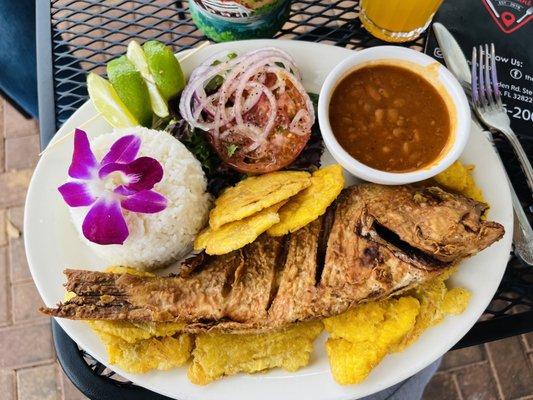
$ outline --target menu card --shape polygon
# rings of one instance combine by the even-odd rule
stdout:
[[[511,119],[512,128],[524,140],[529,141],[533,139],[533,0],[445,0],[434,19],[435,22],[440,22],[450,30],[462,48],[466,57],[470,62],[473,46],[477,46],[487,43],[495,43],[498,76],[502,98]],[[430,28],[426,48],[426,53],[443,63],[445,63],[433,33]]]

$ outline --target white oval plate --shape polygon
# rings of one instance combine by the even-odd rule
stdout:
[[[463,162],[476,164],[475,177],[491,206],[490,218],[503,224],[506,231],[504,238],[476,256],[465,261],[452,279],[452,285],[468,288],[473,295],[467,310],[461,315],[447,318],[439,325],[426,331],[418,341],[403,352],[388,356],[376,367],[365,381],[357,385],[341,387],[332,378],[324,346],[325,334],[318,339],[309,365],[294,373],[276,370],[254,375],[242,374],[222,379],[206,386],[196,386],[187,381],[187,367],[136,375],[127,373],[112,365],[107,366],[136,384],[165,395],[179,399],[226,400],[250,399],[263,400],[295,398],[318,399],[354,399],[380,391],[405,379],[419,371],[441,356],[465,335],[482,313],[492,298],[505,270],[511,246],[512,210],[510,194],[503,168],[491,145],[480,130],[473,125],[471,138],[462,157]],[[62,272],[67,267],[101,270],[106,266],[105,262],[94,255],[80,240],[69,218],[68,211],[57,190],[58,186],[65,181],[72,150],[72,140],[65,140],[42,156],[31,181],[26,202],[24,231],[27,256],[33,278],[46,305],[53,306],[63,298],[65,277]],[[301,70],[305,87],[311,92],[318,92],[328,72],[354,52],[343,48],[297,41],[269,40],[258,40],[218,44],[206,47],[183,62],[183,70],[188,76],[192,69],[209,56],[224,49],[231,49],[241,53],[252,49],[275,45],[291,54]],[[103,364],[108,364],[104,346],[83,322],[58,319],[59,323],[71,338]],[[64,125],[55,136],[54,141],[70,132],[95,116],[96,112],[91,102],[86,102]],[[92,136],[109,132],[112,128],[100,117],[96,117],[83,127]],[[326,154],[324,163],[332,162]]]

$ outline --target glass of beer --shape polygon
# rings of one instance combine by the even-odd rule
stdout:
[[[360,18],[363,25],[372,35],[382,40],[390,42],[404,42],[416,39],[429,25],[433,16],[439,7],[443,0],[361,0],[361,5]]]

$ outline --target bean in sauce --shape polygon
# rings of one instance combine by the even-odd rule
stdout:
[[[373,168],[389,172],[406,172],[416,170],[428,165],[437,159],[445,147],[450,136],[450,119],[447,106],[435,87],[418,74],[404,67],[383,64],[364,67],[354,71],[342,80],[335,89],[329,107],[330,121],[333,132],[339,143],[352,157]]]

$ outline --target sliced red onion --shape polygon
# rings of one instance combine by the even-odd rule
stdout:
[[[212,64],[217,58],[214,56],[199,67],[200,72],[194,71],[187,86],[183,91],[180,103],[180,112],[182,116],[191,126],[206,129],[205,123],[201,126],[197,125],[197,120],[190,111],[191,107],[191,97],[200,86],[205,86],[212,78],[226,70],[229,70],[239,63],[239,70],[245,70],[251,64],[266,57],[278,56],[276,60],[271,60],[274,62],[278,61],[283,63],[283,65],[288,64],[293,71],[298,71],[293,61],[286,53],[273,48],[268,48],[257,50],[239,57],[223,62],[215,66],[207,66],[206,63]],[[235,76],[226,76],[226,81],[231,80]],[[221,119],[225,122],[226,118]]]
[[[295,78],[292,74],[287,74],[284,69],[276,66],[274,67],[268,67],[269,72],[277,73],[275,72],[284,73],[286,78],[291,81],[291,82],[304,99],[306,103],[306,106],[310,116],[311,125],[313,124],[315,119],[314,108],[312,103],[303,86],[299,80]]]
[[[305,101],[305,109],[298,110],[289,127],[290,131],[300,135],[308,133],[315,119],[313,106],[300,81],[299,71],[291,57],[286,53],[274,47],[256,50],[232,59],[225,60],[230,52],[219,53],[206,60],[192,73],[187,86],[184,90],[180,102],[180,114],[192,127],[202,129],[210,132],[215,141],[232,133],[236,132],[249,138],[252,142],[247,148],[252,152],[266,141],[275,124],[278,104],[274,92],[283,93],[286,89],[286,81],[290,82]],[[269,103],[269,111],[267,121],[263,127],[244,122],[244,116],[258,103],[262,96],[266,97]],[[207,96],[204,88],[215,76],[223,76],[223,83],[216,93]],[[267,73],[275,74],[277,80],[269,87],[265,86]],[[222,61],[216,65],[212,65],[216,60]]]
[[[251,110],[259,101],[263,94],[263,92],[261,91],[255,91],[247,97],[244,103],[244,107],[242,111],[243,115],[244,114]]]
[[[275,97],[271,91],[264,85],[257,84],[263,86],[263,92],[267,97],[270,103],[270,107],[269,116],[267,123],[263,131],[259,141],[256,141],[254,145],[250,147],[250,152],[254,150],[258,147],[265,142],[269,134],[273,128],[275,123],[277,112],[277,103]]]
[[[253,140],[258,140],[261,134],[261,129],[256,126],[256,125],[245,123],[241,125],[235,125],[227,129],[220,134],[220,138],[224,138],[234,133],[243,134],[249,137]]]
[[[300,109],[296,114],[291,122],[289,126],[289,131],[301,136],[305,135],[305,131],[299,129],[300,121],[303,119],[307,120],[307,124],[306,122],[304,126],[304,130],[309,128],[309,113],[306,111],[308,110]]]

